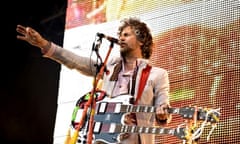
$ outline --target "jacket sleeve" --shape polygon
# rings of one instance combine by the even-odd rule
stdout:
[[[96,66],[95,67],[96,62],[91,59],[90,58],[81,56],[76,54],[53,43],[51,43],[50,48],[51,49],[47,49],[49,50],[45,52],[44,51],[43,56],[51,59],[61,64],[62,64],[71,69],[75,69],[81,73],[88,76],[93,76],[95,75],[97,71]]]
[[[158,106],[164,104],[170,104],[169,99],[169,88],[170,90],[169,81],[168,72],[164,69],[159,69],[158,74],[158,75],[155,80],[154,92],[155,94],[155,106]]]
[[[167,104],[170,108],[169,93],[169,89],[170,89],[168,73],[165,69],[160,69],[159,74],[157,78],[157,80],[155,84],[156,84],[154,89],[155,91],[155,104],[154,104],[156,107],[161,105],[163,104]],[[167,114],[166,116],[167,118],[163,120],[161,120],[156,117],[156,121],[158,125],[160,125],[168,123],[171,121],[171,114]]]

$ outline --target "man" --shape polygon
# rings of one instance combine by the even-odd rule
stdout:
[[[130,114],[125,117],[125,124],[153,127],[156,123],[163,124],[168,122],[170,118],[170,113],[169,115],[166,109],[170,107],[169,100],[169,82],[167,70],[160,68],[151,66],[150,73],[144,86],[143,91],[139,97],[138,94],[138,89],[141,82],[141,75],[144,69],[149,65],[148,60],[152,54],[153,40],[150,30],[145,23],[136,18],[122,19],[118,31],[120,50],[120,57],[109,60],[106,65],[109,72],[108,74],[104,74],[102,80],[102,90],[106,92],[108,96],[113,98],[122,95],[128,94],[134,96],[136,104],[142,105],[155,106],[157,109],[156,114],[148,113],[138,113],[134,116],[130,115]],[[90,76],[94,76],[96,74],[96,70],[95,66],[89,64],[89,58],[79,56],[69,51],[58,46],[52,42],[50,42],[45,39],[35,30],[29,27],[25,27],[21,25],[17,25],[17,30],[21,35],[16,36],[18,39],[26,41],[32,45],[41,49],[43,56],[54,60],[72,69],[76,69],[83,74]],[[146,134],[127,134],[121,138],[121,144],[154,144],[154,135]]]

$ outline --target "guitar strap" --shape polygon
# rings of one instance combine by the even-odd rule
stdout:
[[[152,67],[148,64],[147,64],[146,68],[145,68],[142,70],[141,79],[140,79],[138,91],[136,99],[134,103],[136,105],[137,104],[139,99],[140,99],[144,88],[149,75],[150,71]]]

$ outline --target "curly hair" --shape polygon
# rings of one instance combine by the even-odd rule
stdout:
[[[141,47],[141,51],[143,58],[148,59],[149,59],[152,53],[153,41],[152,35],[150,31],[150,30],[146,24],[147,23],[141,22],[138,18],[134,18],[132,17],[130,18],[126,18],[122,20],[121,19],[121,24],[118,29],[118,34],[122,34],[120,33],[124,30],[123,29],[129,26],[135,31],[135,35],[136,35],[138,41],[142,42],[144,44]]]

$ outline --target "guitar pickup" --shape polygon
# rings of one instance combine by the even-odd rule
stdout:
[[[100,103],[99,103],[97,107],[98,109],[98,113],[101,114],[105,113],[107,108],[107,104],[109,103],[105,102],[102,102]]]
[[[118,124],[112,123],[105,124],[101,122],[95,122],[94,125],[93,131],[95,134],[99,133],[97,134],[102,133],[116,133],[115,130],[116,132],[116,128],[121,127],[117,125]]]
[[[97,114],[113,113],[120,113],[121,111],[121,107],[122,103],[117,103],[109,102],[111,103],[107,102],[101,102],[97,104]]]
[[[95,122],[94,125],[93,133],[100,133],[101,131],[101,127],[102,123],[100,122]]]

